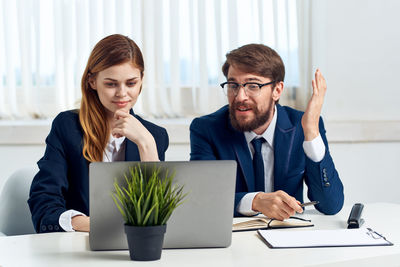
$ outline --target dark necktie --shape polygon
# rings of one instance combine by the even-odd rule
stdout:
[[[265,140],[262,136],[261,138],[254,138],[251,142],[253,146],[254,150],[253,161],[253,165],[255,180],[255,191],[260,191],[264,192],[265,190],[265,180],[264,167],[263,158],[261,152],[262,143],[266,141]]]

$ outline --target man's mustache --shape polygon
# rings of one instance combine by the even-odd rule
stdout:
[[[253,105],[249,103],[245,102],[234,102],[233,104],[233,108],[235,109],[239,107],[249,108],[253,108]]]

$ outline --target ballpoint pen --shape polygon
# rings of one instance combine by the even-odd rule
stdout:
[[[319,201],[313,201],[309,202],[301,203],[300,206],[303,207],[313,205],[315,205],[319,203]]]

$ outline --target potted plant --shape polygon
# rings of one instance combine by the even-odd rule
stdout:
[[[161,172],[160,168],[153,167],[148,171],[138,165],[130,168],[128,174],[125,174],[125,184],[121,185],[115,180],[114,185],[115,191],[112,195],[113,200],[124,218],[128,244],[131,260],[156,260],[160,259],[164,237],[166,230],[166,224],[175,208],[179,206],[186,194],[183,194],[183,186],[173,185],[173,179],[176,174],[170,174],[168,170]]]

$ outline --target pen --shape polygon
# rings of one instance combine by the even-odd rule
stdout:
[[[311,205],[315,205],[319,203],[319,201],[310,201],[312,202],[307,202],[300,204],[301,207],[310,206]]]

